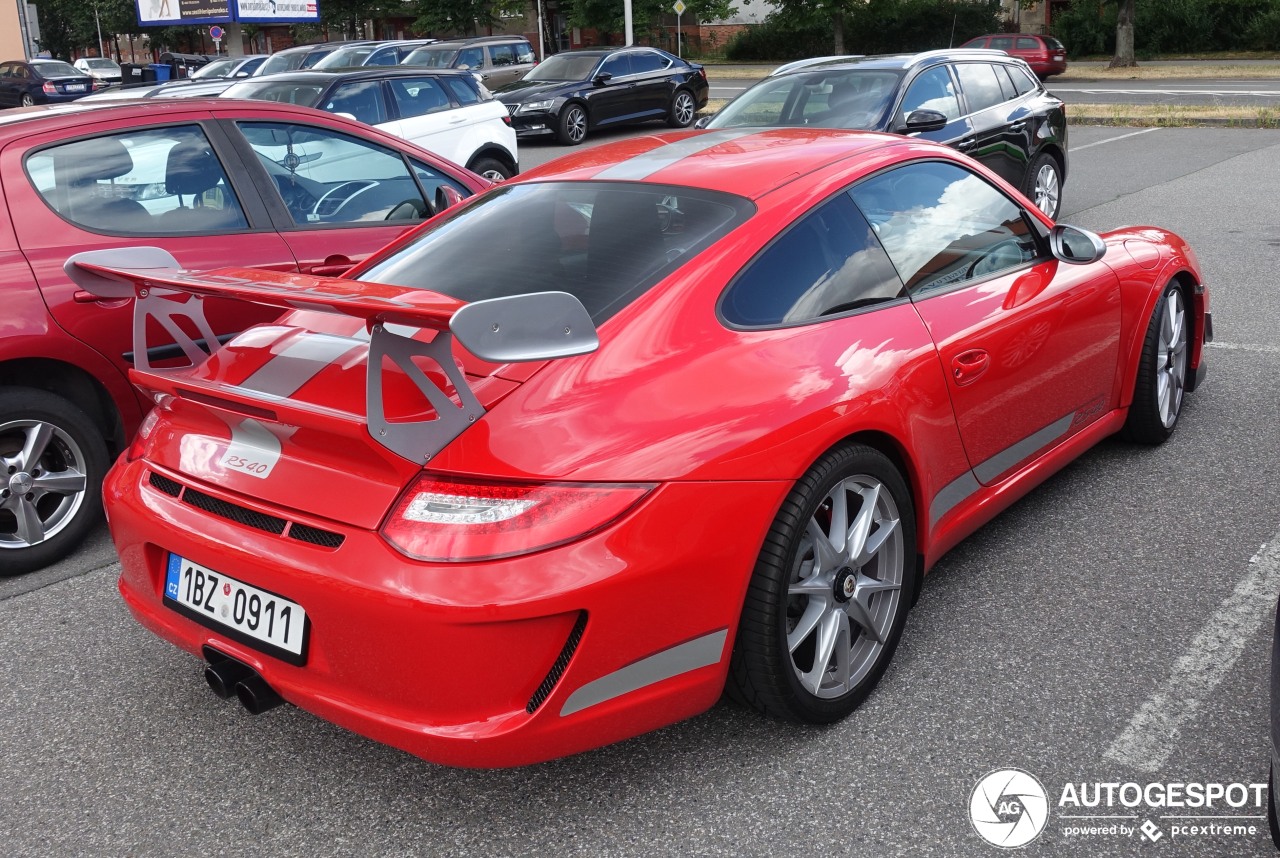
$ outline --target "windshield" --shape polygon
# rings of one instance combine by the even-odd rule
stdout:
[[[37,72],[42,76],[47,78],[61,76],[76,76],[83,77],[85,74],[68,63],[58,61],[50,61],[33,64]]]
[[[228,76],[232,73],[234,69],[241,61],[234,58],[224,58],[211,61],[190,75],[191,78],[212,78]]]
[[[101,58],[92,58],[84,61],[87,67],[93,69],[105,69],[112,70],[120,68],[115,62],[109,59]]]
[[[711,128],[766,126],[770,127],[802,125],[833,128],[874,130],[882,127],[897,90],[901,71],[880,69],[828,69],[769,78],[745,91],[714,116],[707,126]]]
[[[556,54],[536,66],[525,76],[524,80],[555,81],[570,81],[587,80],[602,59],[600,54]]]
[[[349,67],[355,67],[363,65],[364,61],[376,50],[376,46],[363,46],[359,47],[352,47],[336,50],[316,62],[313,67],[317,69]]]
[[[420,48],[412,52],[402,61],[401,65],[412,66],[418,66],[434,68],[450,68],[458,53],[458,49]]]
[[[298,51],[296,52],[283,52],[272,55],[256,70],[255,76],[260,76],[295,70],[302,66],[304,58],[308,56],[308,52]]]
[[[732,195],[682,187],[615,182],[553,182],[500,186],[388,254],[360,276],[360,280],[428,289],[468,301],[548,291],[567,291],[580,299],[596,325],[613,315],[752,214],[753,203]]]
[[[308,84],[285,81],[276,81],[266,80],[260,81],[249,80],[231,85],[221,96],[227,98],[240,98],[278,102],[313,107],[317,104],[324,89],[324,84]]]

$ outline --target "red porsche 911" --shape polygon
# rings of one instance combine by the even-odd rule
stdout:
[[[136,297],[135,355],[150,355],[162,328],[175,336],[189,367],[135,366],[131,378],[157,404],[105,483],[110,525],[122,558],[121,594],[140,623],[206,661],[209,685],[258,713],[282,701],[435,762],[486,767],[527,764],[593,748],[701,713],[724,693],[779,718],[816,725],[850,714],[885,672],[925,573],[945,551],[1098,441],[1117,432],[1139,443],[1163,442],[1204,373],[1203,344],[1212,335],[1208,296],[1192,250],[1176,235],[1151,226],[1098,234],[1051,222],[994,174],[945,146],[874,133],[794,128],[662,133],[608,144],[529,172],[437,216],[342,279],[244,269],[186,273],[154,247],[77,256],[67,263],[81,287],[112,300]],[[206,357],[196,346],[203,300],[214,295],[291,309],[279,322],[249,329]]]

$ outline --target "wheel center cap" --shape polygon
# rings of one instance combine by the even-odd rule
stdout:
[[[851,600],[856,589],[856,570],[846,566],[840,569],[837,573],[834,580],[834,595],[838,602],[847,602]]]
[[[10,478],[8,487],[13,492],[17,494],[26,494],[32,490],[34,483],[33,478],[27,472],[18,472]]]

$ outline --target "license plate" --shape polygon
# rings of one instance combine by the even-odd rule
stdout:
[[[169,557],[164,588],[165,604],[204,625],[239,641],[298,665],[305,663],[309,620],[302,606],[281,596],[250,585],[171,553]]]
[[[70,92],[81,92],[85,91],[85,84],[69,84],[65,86],[65,91]]]

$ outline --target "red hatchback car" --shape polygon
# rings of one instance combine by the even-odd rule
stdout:
[[[201,316],[200,301],[217,296],[296,310],[274,324],[251,329],[187,368],[135,368],[130,376],[157,405],[105,484],[110,524],[122,559],[121,594],[137,619],[156,634],[205,659],[208,684],[258,713],[283,699],[360,733],[443,764],[502,767],[549,759],[639,734],[708,709],[724,691],[781,719],[828,724],[853,711],[884,673],[926,571],[953,545],[1097,442],[1113,433],[1156,444],[1173,433],[1185,395],[1203,378],[1209,299],[1192,251],[1176,234],[1138,226],[1100,235],[1053,223],[993,173],[946,146],[884,134],[805,127],[649,134],[560,159],[455,207],[340,279],[229,268],[202,275],[176,271],[161,252],[140,247],[126,264],[80,255],[71,265],[83,287],[111,301],[140,296],[137,313]]]
[[[1035,34],[1006,34],[983,35],[965,42],[961,47],[966,48],[987,48],[1004,51],[1010,55],[1025,60],[1034,72],[1041,80],[1064,73],[1067,68],[1066,52],[1061,42],[1052,36]]]
[[[490,183],[399,139],[333,115],[285,105],[204,100],[163,103],[87,103],[6,111],[0,118],[0,358],[0,562],[0,575],[30,571],[66,555],[100,516],[100,484],[112,456],[122,450],[152,403],[129,384],[126,373],[136,361],[128,302],[100,301],[75,287],[62,268],[75,251],[153,244],[167,249],[184,267],[199,269],[235,264],[288,272],[339,273],[368,256],[431,211],[437,196],[453,199],[487,187]],[[213,336],[225,337],[279,312],[238,302],[210,310]],[[160,364],[171,350],[159,349],[150,358]]]

